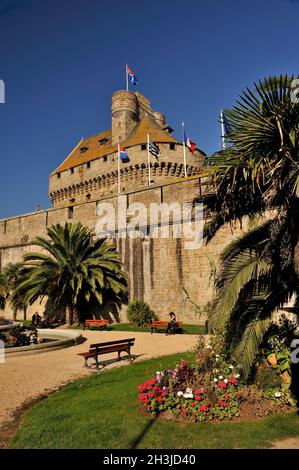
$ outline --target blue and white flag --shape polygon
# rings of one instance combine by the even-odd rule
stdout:
[[[149,147],[149,152],[157,158],[160,153],[160,151],[158,145],[151,141],[150,140],[148,145]]]

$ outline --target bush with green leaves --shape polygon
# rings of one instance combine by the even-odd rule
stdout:
[[[152,311],[148,304],[141,300],[136,300],[129,303],[127,310],[127,318],[134,326],[141,327],[145,326],[153,320],[157,319],[157,317],[153,310]]]

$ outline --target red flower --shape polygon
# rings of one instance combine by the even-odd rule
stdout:
[[[226,389],[227,385],[226,382],[222,381],[218,383],[218,387],[223,388],[221,389]]]
[[[167,392],[166,391],[162,391],[162,395],[161,393],[162,396],[167,396]]]
[[[223,395],[225,396],[224,397],[226,400],[229,399],[230,395],[231,394],[227,393]]]
[[[200,395],[195,395],[195,400],[199,401],[202,400],[202,396]]]
[[[238,383],[237,379],[230,377],[228,380],[229,382],[236,385]]]
[[[196,402],[192,402],[190,405],[193,407],[195,407],[196,406]]]
[[[224,401],[220,400],[218,402],[219,407],[220,406],[227,407],[228,405],[228,403]]]
[[[182,413],[185,414],[189,413],[188,412],[188,410],[186,409],[182,409]]]
[[[205,411],[205,412],[209,411],[209,408],[207,406],[203,405],[204,406],[200,406],[199,410],[201,411]]]
[[[158,402],[161,403],[165,400],[164,399],[162,396],[158,396],[157,399]]]

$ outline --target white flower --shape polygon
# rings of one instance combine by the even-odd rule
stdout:
[[[214,381],[215,383],[219,381],[218,380],[217,378],[214,378]]]
[[[192,394],[193,393],[191,388],[187,388],[185,392],[188,394]]]
[[[223,376],[221,374],[218,378],[220,379],[218,380],[222,380],[223,378]]]
[[[193,393],[184,393],[183,396],[185,398],[193,398]]]
[[[227,383],[228,383],[228,379],[224,379],[224,382]]]
[[[239,379],[240,378],[240,374],[235,374],[234,377],[235,379]]]
[[[275,398],[280,398],[281,397],[281,393],[278,391],[279,392],[275,392]]]
[[[182,396],[185,394],[181,391],[178,391],[177,394],[178,397]]]
[[[218,358],[221,356],[218,354],[215,355],[217,359]]]
[[[208,344],[207,349],[212,349],[212,347],[213,346],[209,345]]]
[[[234,366],[232,365],[230,365],[229,368],[229,369],[233,370],[231,369],[234,369]]]

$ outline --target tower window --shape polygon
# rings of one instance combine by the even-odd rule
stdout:
[[[68,219],[73,219],[73,215],[74,209],[73,207],[69,207],[68,210]]]
[[[61,174],[59,173],[57,173],[57,178],[60,178],[61,176]]]
[[[81,154],[85,153],[88,149],[89,148],[85,146],[80,148],[80,152]]]
[[[74,168],[71,168],[70,171],[72,175],[74,172]]]
[[[89,169],[91,165],[90,162],[87,162],[86,165],[87,168]]]
[[[103,159],[104,162],[107,162],[107,156],[104,156]]]
[[[146,150],[147,146],[146,144],[141,144],[141,150]]]
[[[176,146],[175,147],[175,143],[170,143],[170,150],[175,150]]]

